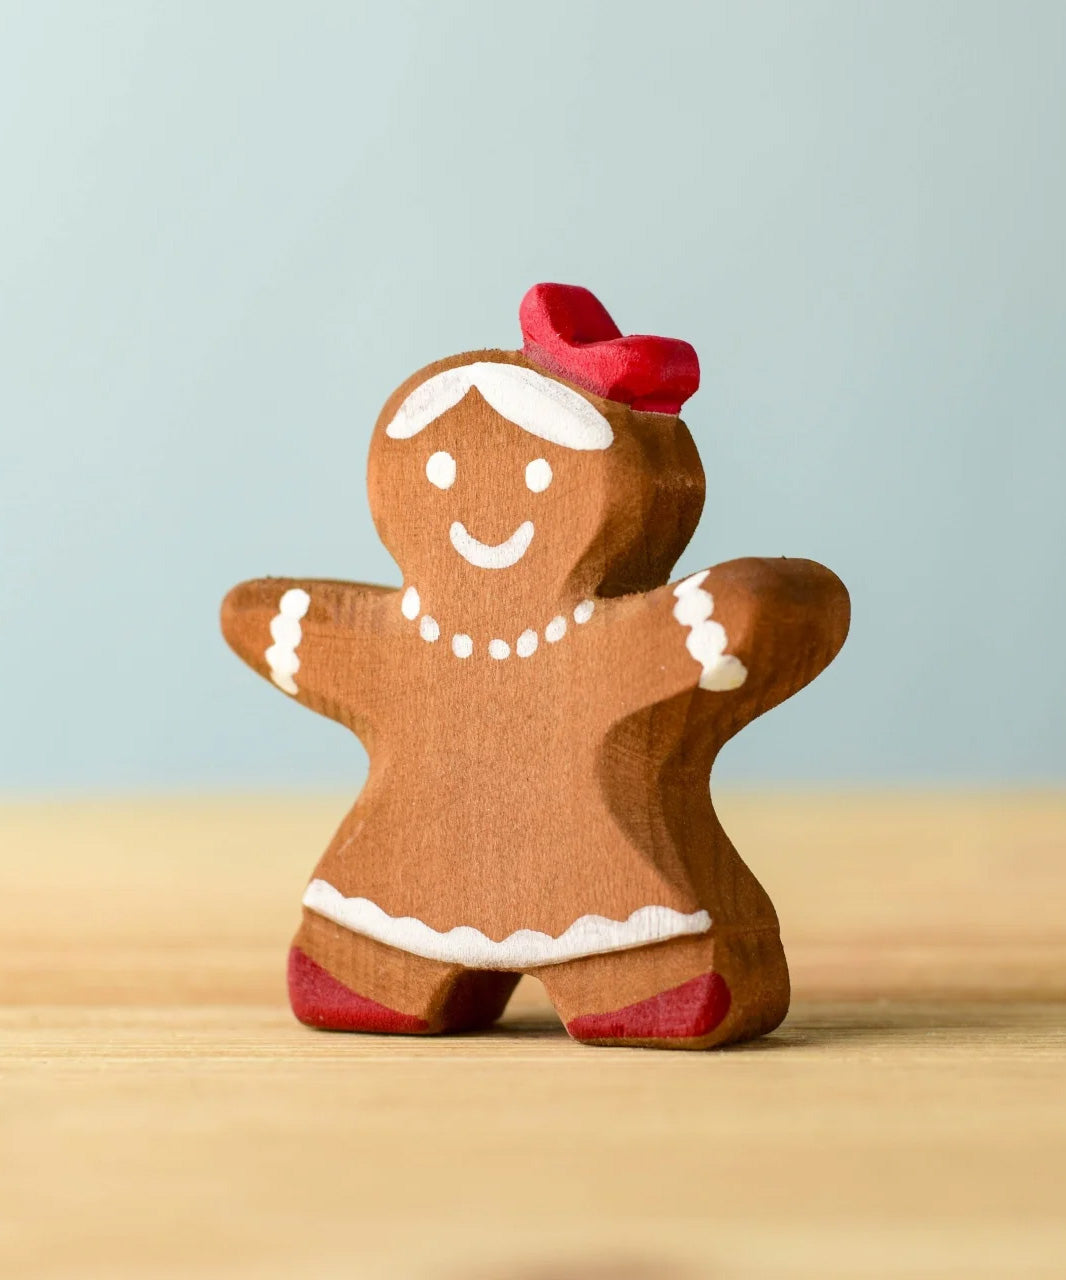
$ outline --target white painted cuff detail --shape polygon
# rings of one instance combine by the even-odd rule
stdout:
[[[673,593],[677,601],[673,609],[673,616],[678,623],[689,630],[684,643],[690,655],[702,667],[699,688],[712,691],[728,691],[740,687],[747,679],[747,669],[739,659],[724,652],[729,639],[721,624],[712,620],[713,596],[701,587],[710,570],[704,570],[679,583]]]
[[[513,970],[553,964],[585,956],[646,946],[679,936],[706,933],[711,927],[711,917],[703,910],[685,914],[664,906],[643,906],[621,921],[597,915],[583,915],[556,937],[531,929],[519,929],[498,942],[472,926],[460,926],[441,933],[414,917],[392,917],[369,899],[344,896],[325,880],[312,879],[304,895],[303,906],[352,931],[418,956],[473,968]]]
[[[278,605],[279,611],[271,621],[270,632],[274,643],[266,649],[264,656],[270,670],[271,679],[278,687],[291,696],[295,696],[299,692],[294,677],[300,666],[300,661],[295,651],[302,639],[301,619],[306,615],[310,602],[309,594],[301,588],[291,588],[282,595]]]

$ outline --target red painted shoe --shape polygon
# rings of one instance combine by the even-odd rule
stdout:
[[[291,1006],[297,1018],[307,1025],[327,1030],[417,1034],[428,1031],[428,1023],[418,1017],[398,1012],[350,990],[296,947],[290,949],[288,965],[288,984]]]
[[[610,1012],[578,1016],[566,1024],[569,1034],[578,1040],[695,1040],[708,1035],[718,1027],[729,1011],[731,1000],[730,989],[721,975],[712,972],[700,975],[676,987],[644,1000]]]

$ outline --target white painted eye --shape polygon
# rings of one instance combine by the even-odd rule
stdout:
[[[533,492],[541,492],[547,489],[552,481],[553,475],[550,465],[545,458],[538,458],[528,464],[525,471],[525,480],[528,488]]]
[[[452,455],[444,451],[438,451],[428,458],[425,469],[427,477],[432,484],[443,490],[450,488],[454,483],[456,478],[456,463]]]

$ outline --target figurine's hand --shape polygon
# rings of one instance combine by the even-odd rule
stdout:
[[[716,691],[729,691],[740,687],[747,678],[747,668],[736,656],[726,653],[727,635],[722,625],[713,619],[714,601],[711,593],[702,587],[710,571],[704,570],[680,582],[672,591],[676,601],[673,610],[673,617],[687,632],[684,643],[690,655],[702,668],[698,683],[701,689]]]
[[[395,594],[388,589],[337,581],[276,578],[244,582],[231,590],[222,604],[222,631],[228,643],[251,667],[292,698],[359,731],[360,716],[371,713],[376,688],[367,673],[378,668],[383,652],[382,602]]]
[[[809,560],[746,557],[699,572],[677,584],[613,601],[609,656],[615,667],[626,667],[627,679],[618,683],[617,696],[606,703],[607,714],[615,717],[690,691],[706,713],[722,713],[732,732],[804,686],[823,669],[839,649],[848,630],[849,606],[846,588],[829,570]]]
[[[310,582],[300,586],[291,579],[264,579],[240,584],[229,592],[222,606],[222,629],[227,642],[247,662],[287,694],[296,697],[301,691],[302,683],[295,678],[301,667],[301,641],[307,647],[308,612],[311,606]]]

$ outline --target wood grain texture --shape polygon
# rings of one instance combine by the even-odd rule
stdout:
[[[282,960],[307,846],[326,838],[345,798],[11,804],[0,812],[0,1274],[24,1280],[174,1280],[178,1277],[351,1280],[802,1280],[1059,1278],[1066,1249],[1061,1190],[1066,1169],[1066,920],[1066,796],[719,796],[721,816],[782,908],[796,994],[790,1018],[770,1037],[715,1055],[594,1053],[569,1041],[534,980],[524,980],[499,1027],[471,1035],[428,1039],[320,1034],[295,1024],[286,1006]]]
[[[641,336],[625,338],[588,291],[544,285],[528,294],[521,319],[537,355],[488,349],[451,357],[416,372],[387,399],[370,440],[367,492],[376,527],[404,576],[395,589],[303,578],[260,579],[235,586],[222,605],[222,632],[238,656],[298,702],[349,727],[371,757],[368,781],[313,870],[289,968],[291,1004],[300,1020],[322,1028],[431,1034],[488,1025],[500,1014],[514,976],[535,971],[572,1034],[594,1044],[701,1049],[755,1037],[778,1026],[788,1007],[789,978],[773,905],[716,818],[707,784],[716,754],[739,730],[813,681],[845,643],[850,613],[847,590],[829,569],[806,559],[750,557],[729,561],[670,585],[666,580],[700,519],[705,481],[696,445],[676,411],[698,383],[698,364],[688,343]]]

